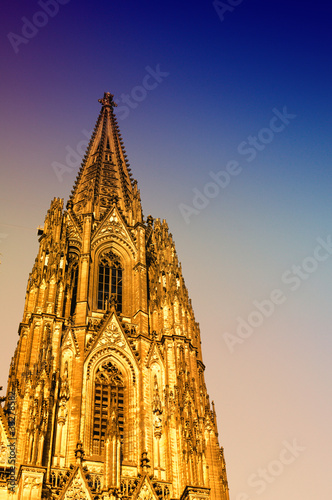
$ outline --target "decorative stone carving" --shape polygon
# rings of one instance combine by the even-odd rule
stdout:
[[[59,404],[58,417],[58,422],[64,424],[66,420],[68,414],[67,407],[67,403],[65,399],[61,399]]]
[[[64,373],[61,379],[61,384],[59,394],[59,398],[62,399],[68,400],[70,396],[69,384],[68,375],[68,361],[66,361],[64,371]]]
[[[108,106],[114,108],[112,107],[117,107],[117,105],[114,101],[113,99],[114,97],[115,96],[108,92],[104,93],[104,94],[103,98],[98,100],[98,102],[102,104],[104,106]]]
[[[83,447],[83,445],[81,441],[78,441],[77,446],[76,444],[75,455],[77,462],[78,463],[82,463],[82,462],[84,459],[85,453]]]
[[[0,429],[0,464],[2,464],[7,463],[8,455],[8,447],[5,441],[5,437],[3,432],[1,428]]]
[[[42,483],[42,479],[41,478],[29,477],[25,477],[23,483],[23,488],[26,489],[36,489],[40,487]]]
[[[102,474],[104,469],[102,465],[96,466],[98,465],[92,465],[88,463],[87,464],[87,465],[89,472],[96,474]]]
[[[153,496],[147,484],[144,484],[137,498],[137,499],[142,500],[153,500],[154,497]]]
[[[63,344],[63,351],[66,349],[71,349],[74,354],[77,358],[80,354],[79,347],[77,339],[74,330],[70,330],[66,336],[66,337]]]
[[[123,378],[121,373],[115,365],[110,361],[106,361],[98,368],[96,376],[96,382],[113,385],[123,385]]]
[[[110,344],[118,347],[123,348],[125,347],[126,343],[121,332],[115,322],[113,322],[107,326],[97,344],[97,347],[102,347]]]
[[[71,485],[69,487],[65,495],[64,500],[84,500],[88,499],[86,489],[83,484],[82,480],[79,478],[75,478]]]
[[[156,373],[154,376],[154,383],[153,402],[152,406],[153,416],[154,434],[156,438],[160,438],[162,434],[162,415],[163,411],[160,397],[159,392],[157,377]]]
[[[23,500],[27,499],[32,500],[36,500],[41,498],[41,492],[43,481],[43,477],[39,470],[29,469],[29,472],[23,472],[22,477],[21,490],[20,499]]]
[[[100,237],[106,234],[111,234],[113,233],[121,236],[125,239],[128,239],[128,236],[126,232],[115,211],[116,210],[114,210],[107,223],[105,223],[99,233]]]

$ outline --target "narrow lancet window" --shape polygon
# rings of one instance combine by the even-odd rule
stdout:
[[[122,313],[122,288],[123,270],[119,259],[111,251],[107,254],[102,256],[99,266],[98,291],[98,309],[106,310],[111,302],[114,300],[116,305],[116,309],[118,313]]]
[[[92,451],[94,455],[101,455],[105,447],[105,443],[107,438],[110,434],[119,439],[122,445],[124,438],[124,385],[122,376],[120,372],[110,361],[104,363],[97,371],[95,381],[93,421],[93,449]]]
[[[98,309],[107,309],[107,304],[109,300],[109,295],[110,268],[108,262],[103,260],[99,266],[99,270],[98,293]]]
[[[78,265],[76,265],[72,270],[72,289],[71,306],[70,315],[72,316],[75,312],[77,300],[78,279]]]

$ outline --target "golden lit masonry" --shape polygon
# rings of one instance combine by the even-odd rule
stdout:
[[[44,227],[39,229],[39,251],[28,281],[23,319],[19,327],[19,342],[11,364],[5,403],[0,408],[0,499],[25,500],[53,499],[66,500],[173,500],[229,500],[224,454],[219,444],[215,412],[211,406],[205,383],[199,327],[195,320],[172,237],[165,220],[143,218],[139,189],[132,176],[114,112],[113,96],[105,92],[100,113],[69,200],[64,210],[63,199],[54,199],[46,216]]]

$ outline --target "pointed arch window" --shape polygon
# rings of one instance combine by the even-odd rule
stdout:
[[[74,315],[76,309],[78,289],[79,263],[79,255],[76,251],[71,249],[68,254],[67,261],[65,267],[66,287],[64,296],[63,309],[63,316]]]
[[[104,449],[106,440],[108,435],[117,436],[122,444],[124,440],[124,390],[125,390],[123,378],[121,372],[108,360],[98,368],[95,379],[93,416],[93,428],[92,451],[93,455],[101,455]]]
[[[116,304],[116,309],[118,313],[122,313],[122,291],[123,271],[120,259],[116,255],[110,252],[101,257],[99,265],[98,284],[98,309],[104,310],[108,308],[108,305],[113,298]]]
[[[75,312],[77,301],[78,278],[78,263],[76,262],[77,263],[73,266],[71,275],[72,291],[71,304],[70,315],[72,316]]]

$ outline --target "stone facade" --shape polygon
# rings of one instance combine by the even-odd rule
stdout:
[[[166,222],[151,217],[143,218],[139,191],[132,177],[114,112],[113,95],[106,93],[101,101],[102,108],[66,209],[61,199],[53,199],[43,227],[39,229],[39,251],[28,281],[23,319],[20,325],[18,345],[11,364],[5,408],[0,407],[0,498],[79,500],[83,499],[192,500],[229,500],[223,449],[219,446],[215,411],[211,408],[205,384],[199,327],[196,322],[173,241]]]

